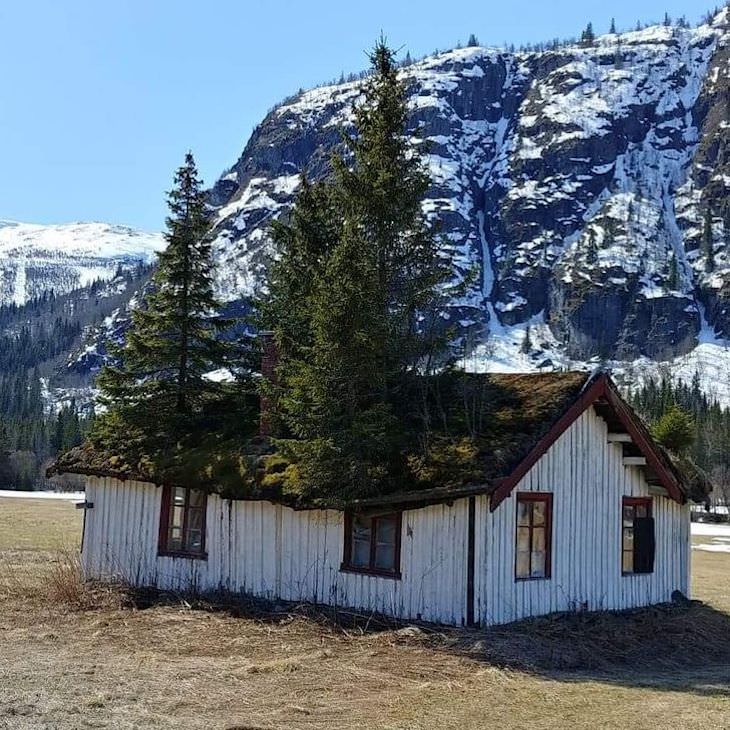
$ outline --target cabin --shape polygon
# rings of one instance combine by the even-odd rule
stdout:
[[[147,477],[69,453],[54,466],[56,472],[86,475],[86,499],[81,558],[86,577],[179,591],[224,591],[286,601],[307,602],[448,625],[494,625],[555,612],[617,610],[667,602],[679,593],[690,595],[690,501],[703,498],[696,478],[656,443],[606,373],[543,373],[476,376],[501,396],[486,403],[499,427],[482,480],[465,485],[390,494],[336,506],[287,504],[270,497],[227,499],[212,491],[155,483]],[[516,417],[502,418],[506,403]]]

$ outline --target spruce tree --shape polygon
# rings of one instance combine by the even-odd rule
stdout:
[[[14,478],[11,460],[11,455],[12,449],[7,430],[4,424],[0,422],[0,489],[9,487],[13,483]]]
[[[152,279],[150,292],[132,314],[132,324],[125,337],[125,343],[115,352],[118,362],[104,369],[97,380],[101,393],[98,401],[108,410],[95,421],[90,438],[98,446],[114,452],[134,448],[135,457],[166,465],[185,455],[187,440],[214,433],[221,426],[216,419],[229,411],[223,400],[231,394],[225,385],[205,378],[206,373],[233,365],[237,351],[220,336],[232,323],[220,317],[220,305],[213,294],[213,265],[205,193],[191,153],[175,175],[173,189],[168,193],[167,248],[160,253],[158,265]],[[247,422],[246,413],[241,413],[241,423]]]
[[[612,18],[611,21],[609,33],[612,34],[616,34],[617,30],[616,29],[615,18]]]
[[[475,34],[471,33],[468,40],[467,45],[469,47],[475,47],[479,46],[479,42]]]
[[[274,330],[281,355],[276,403],[285,433],[294,437],[277,442],[293,464],[287,471],[287,488],[342,498],[379,492],[405,482],[407,448],[417,431],[420,374],[432,368],[447,335],[436,327],[442,287],[449,273],[439,254],[438,239],[424,217],[421,204],[431,182],[406,133],[407,112],[405,88],[398,78],[394,54],[381,39],[371,54],[372,72],[364,86],[364,102],[354,110],[355,136],[344,136],[346,155],[333,157],[333,179],[324,185],[302,186],[291,221],[274,229],[280,256],[272,271],[270,296],[262,305],[265,325]]]
[[[585,47],[592,47],[595,43],[595,34],[593,28],[592,22],[589,22],[586,27],[581,36],[581,44]]]

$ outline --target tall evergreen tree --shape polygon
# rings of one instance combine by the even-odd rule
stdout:
[[[594,45],[596,37],[593,28],[592,22],[589,22],[584,30],[581,35],[581,44],[586,47],[590,47]]]
[[[8,488],[13,484],[14,478],[11,460],[11,455],[12,449],[5,424],[0,423],[0,488]]]
[[[617,30],[616,29],[615,18],[612,18],[611,21],[609,33],[612,34],[616,34]]]
[[[206,373],[233,365],[234,350],[220,335],[231,323],[219,316],[220,306],[213,293],[213,266],[205,194],[192,154],[188,153],[175,176],[173,189],[168,195],[167,248],[160,253],[158,267],[152,278],[152,289],[141,306],[134,310],[125,343],[116,353],[118,363],[103,370],[97,381],[101,394],[98,401],[109,410],[94,423],[91,438],[96,444],[113,451],[133,447],[153,462],[166,463],[184,457],[186,441],[196,435],[196,431],[212,434],[216,416],[225,411],[220,400],[226,393],[226,387],[205,377]],[[241,421],[247,420],[242,412]]]
[[[279,443],[291,461],[289,487],[305,491],[316,489],[341,497],[377,492],[400,480],[406,470],[405,445],[416,429],[419,375],[433,366],[446,334],[435,329],[442,288],[449,273],[439,254],[439,244],[420,207],[429,186],[429,177],[406,135],[406,89],[398,79],[394,53],[381,40],[370,55],[374,71],[364,86],[364,103],[355,109],[356,136],[344,138],[346,156],[333,158],[333,179],[325,185],[303,186],[291,221],[274,229],[280,255],[272,270],[269,299],[263,305],[265,323],[275,332],[281,355],[278,406],[285,428],[294,438]]]

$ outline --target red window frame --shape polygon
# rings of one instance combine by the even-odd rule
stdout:
[[[631,572],[624,569],[624,557],[629,551],[624,548],[624,538],[626,530],[632,530],[632,538],[634,527],[628,527],[624,525],[624,511],[625,507],[631,507],[633,510],[633,521],[636,521],[636,508],[643,506],[646,510],[645,516],[651,518],[653,515],[653,499],[650,497],[633,497],[623,496],[622,499],[620,521],[621,519],[620,562],[622,576],[643,575],[648,573],[637,572],[632,568]],[[632,567],[634,563],[635,548],[636,546],[635,539],[632,539],[632,547],[630,551],[632,559]]]
[[[370,549],[368,566],[352,565],[353,525],[354,514],[346,512],[344,526],[344,542],[343,559],[340,569],[345,572],[351,572],[397,579],[401,578],[400,564],[401,554],[402,512],[393,512],[377,514],[356,515],[360,520],[370,520]],[[376,567],[377,522],[386,519],[395,520],[394,566],[392,570],[388,570]]]
[[[553,494],[548,492],[521,492],[517,494],[515,514],[515,554],[514,573],[516,581],[544,580],[551,578],[552,564],[552,516]],[[523,576],[518,574],[518,552],[519,506],[520,502],[532,504],[542,502],[545,506],[545,521],[544,526],[545,534],[545,547],[544,574],[540,576],[527,575]],[[530,508],[529,515],[529,525],[525,526],[529,529],[530,558],[530,573],[532,572],[533,534],[535,527],[533,523],[534,513]]]
[[[183,538],[183,549],[175,549],[169,548],[169,535],[171,529],[173,490],[183,488],[163,485],[160,517],[158,555],[162,556],[183,557],[197,559],[207,559],[206,546],[206,525],[207,495],[204,491],[185,488],[185,499],[183,507],[183,522],[181,526]],[[188,520],[191,509],[202,509],[201,542],[199,549],[190,549],[184,545],[189,535]],[[202,495],[202,506],[195,508],[190,508],[190,496],[192,491],[200,491]]]

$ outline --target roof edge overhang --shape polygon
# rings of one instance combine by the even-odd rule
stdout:
[[[639,418],[621,396],[615,384],[607,373],[598,373],[588,380],[580,394],[520,463],[499,485],[491,494],[489,510],[494,511],[512,492],[520,481],[556,441],[583,413],[600,399],[605,399],[613,409],[634,442],[655,472],[660,482],[671,498],[681,504],[686,501],[683,488],[673,471],[667,464],[660,450]]]

